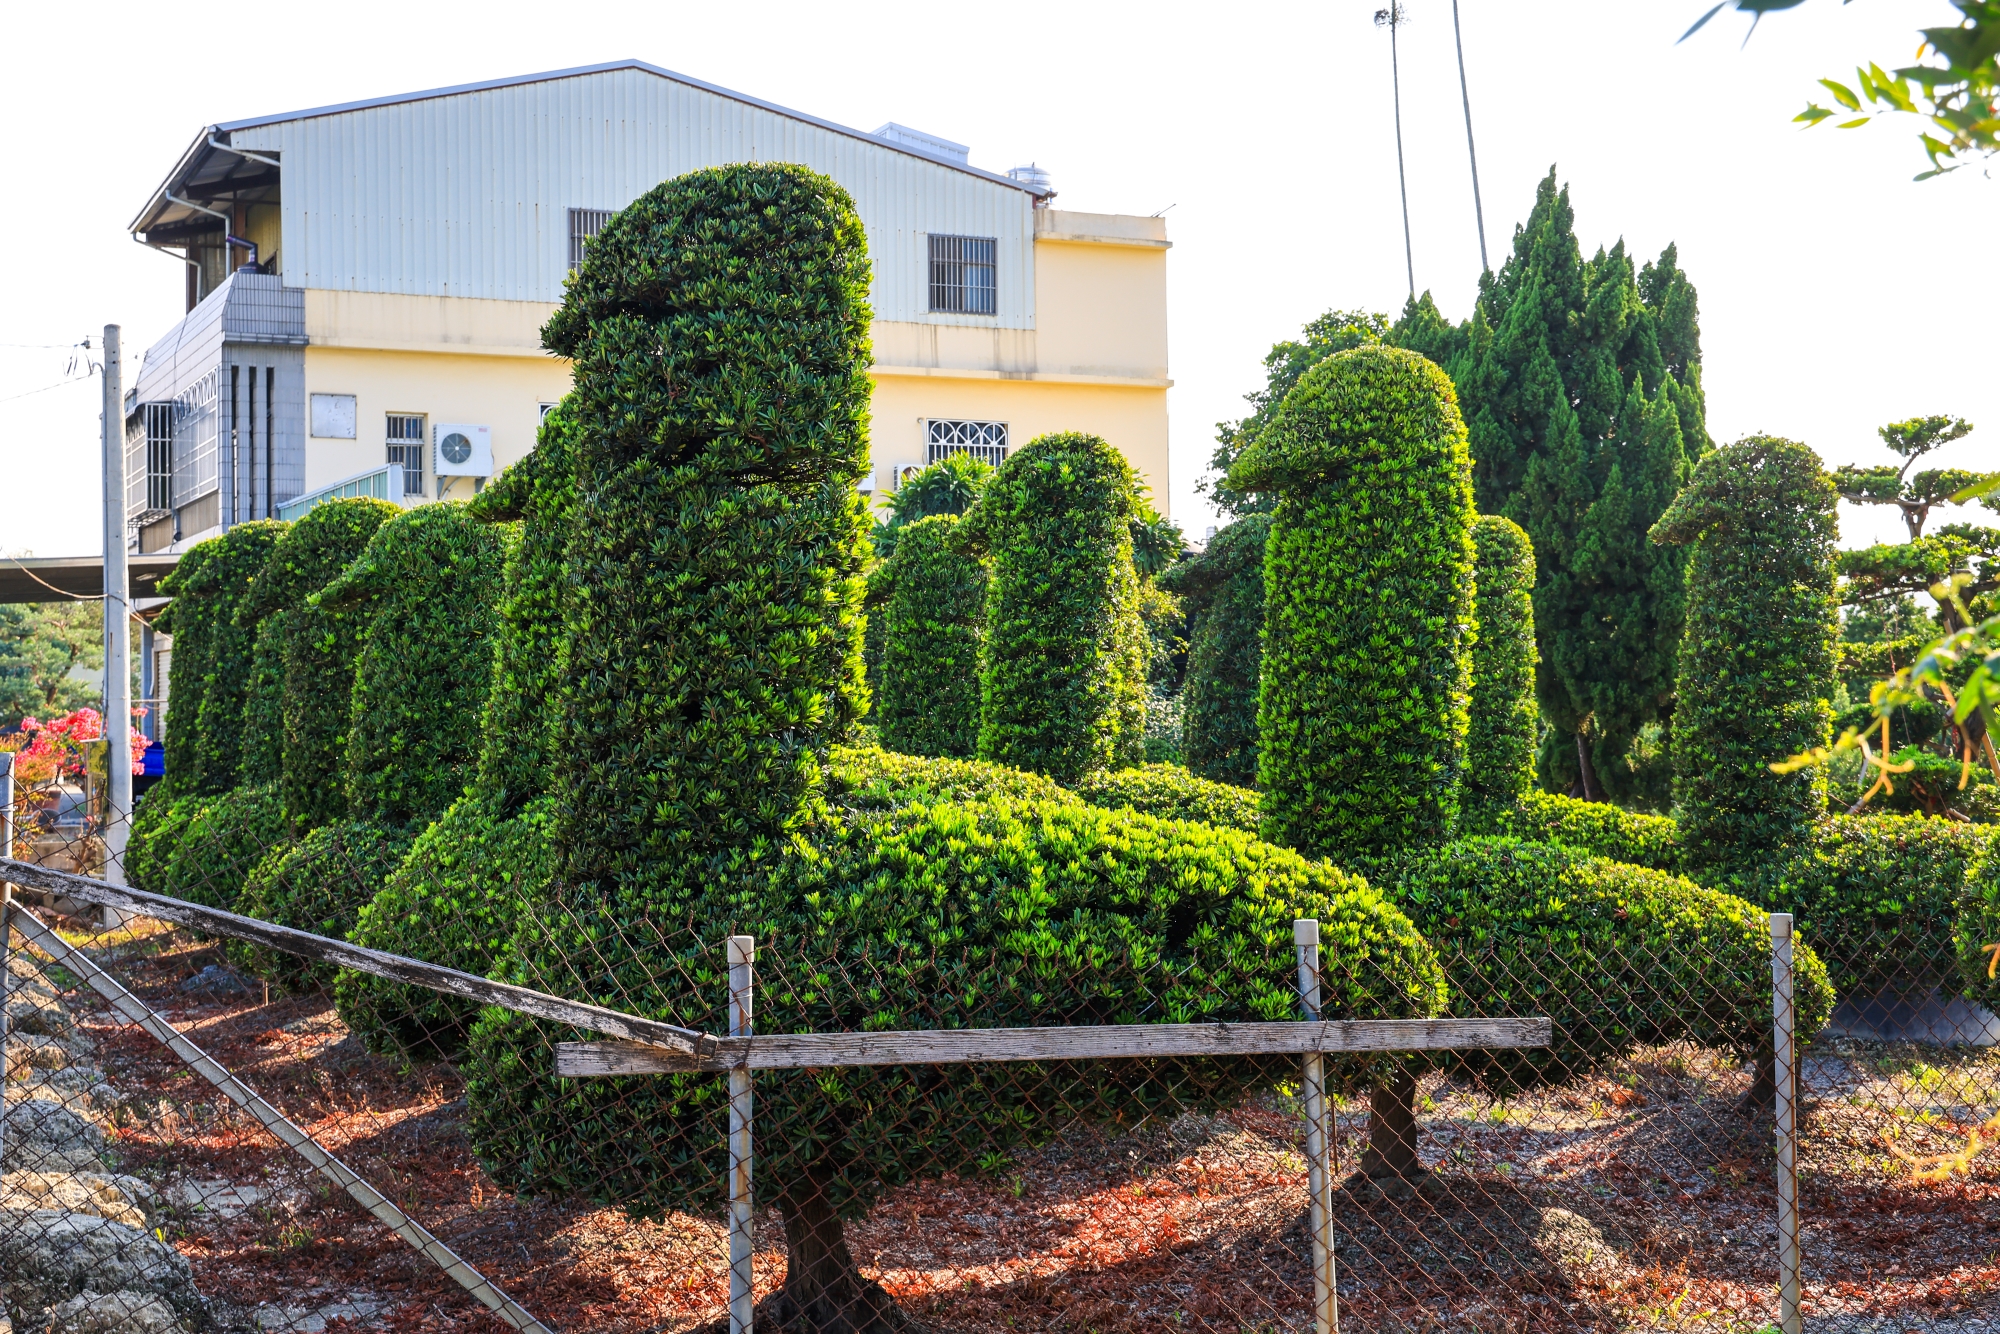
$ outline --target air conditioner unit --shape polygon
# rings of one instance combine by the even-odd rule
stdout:
[[[441,477],[455,476],[492,477],[494,473],[489,427],[482,425],[441,423],[434,426],[434,475]]]

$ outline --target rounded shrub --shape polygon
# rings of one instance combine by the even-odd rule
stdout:
[[[1368,345],[1332,356],[1308,371],[1229,471],[1228,487],[1279,496],[1265,550],[1266,611],[1259,715],[1259,774],[1265,837],[1313,856],[1365,856],[1448,840],[1458,815],[1465,754],[1474,587],[1470,458],[1452,384],[1439,368],[1414,352]]]
[[[413,836],[408,830],[369,821],[346,820],[313,828],[296,842],[273,852],[255,869],[243,887],[234,910],[243,915],[337,939],[346,939],[357,923],[360,906],[369,903],[409,851]],[[299,991],[332,986],[335,968],[302,957],[243,942],[231,942],[228,951],[233,963],[288,990]]]
[[[1182,750],[1187,768],[1202,778],[1247,788],[1257,780],[1257,710],[1260,686],[1265,594],[1263,567],[1270,516],[1256,513],[1220,529],[1201,554],[1173,567],[1160,577],[1161,587],[1182,597],[1194,620],[1185,681]]]
[[[279,782],[289,820],[301,831],[341,818],[346,812],[344,782],[349,700],[364,621],[361,610],[313,606],[309,599],[353,563],[380,524],[402,512],[384,499],[353,498],[322,502],[292,524],[275,545],[266,566],[251,588],[248,605],[256,616],[282,615],[280,653],[283,676]]]
[[[1132,521],[1139,515],[1139,485],[1133,469],[1118,451],[1097,436],[1058,432],[1040,437],[1005,458],[966,520],[966,538],[991,556],[978,749],[979,758],[1041,773],[1065,783],[1091,771],[1135,764],[1143,757],[1146,692],[1146,631],[1140,616],[1139,583],[1132,562]]]
[[[205,802],[189,819],[166,864],[158,893],[235,912],[244,884],[266,857],[290,842],[281,799],[274,786],[242,788]]]
[[[976,751],[980,710],[980,664],[987,586],[985,565],[956,542],[957,516],[939,514],[903,526],[880,581],[888,586],[882,612],[885,634],[876,720],[883,747],[916,755],[966,757]]]
[[[1481,515],[1472,526],[1475,561],[1477,639],[1473,643],[1465,797],[1467,807],[1507,805],[1524,797],[1534,785],[1539,724],[1535,671],[1538,661],[1532,595],[1536,580],[1535,552],[1527,533],[1509,518]]]
[[[406,510],[378,526],[356,561],[308,601],[317,613],[367,615],[350,694],[350,719],[344,752],[348,814],[389,824],[425,823],[445,810],[471,780],[477,755],[481,714],[491,689],[493,605],[502,579],[502,542],[498,530],[469,516],[462,502],[442,502]]]
[[[1114,809],[1128,809],[1162,819],[1195,821],[1256,835],[1260,823],[1259,794],[1252,790],[1199,778],[1180,765],[1155,763],[1117,771],[1101,771],[1073,782],[1072,790],[1087,803]]]
[[[918,802],[927,804],[962,803],[995,799],[1022,801],[1075,801],[1074,794],[1042,775],[981,761],[907,755],[873,747],[837,746],[831,750],[827,779],[830,800],[844,811],[883,811]]]
[[[1597,858],[1575,849],[1503,838],[1473,838],[1376,864],[1374,879],[1435,945],[1453,983],[1451,1011],[1455,1016],[1550,1016],[1554,1037],[1549,1047],[1449,1054],[1502,1086],[1535,1081],[1559,1082],[1588,1073],[1644,1045],[1683,1041],[1749,1056],[1767,1049],[1773,1029],[1768,914],[1750,903],[1666,873]],[[1797,1033],[1810,1036],[1831,1014],[1833,994],[1825,966],[1803,942],[1795,952]]]
[[[1833,563],[1837,493],[1815,454],[1802,443],[1758,435],[1714,451],[1699,460],[1692,480],[1651,530],[1653,541],[1689,546],[1685,631],[1678,663],[1678,698],[1672,722],[1674,793],[1690,865],[1747,867],[1806,840],[1827,806],[1824,765],[1783,774],[1772,772],[1771,763],[1829,744],[1839,628]]]
[[[1681,871],[1679,829],[1673,818],[1626,810],[1605,802],[1588,801],[1563,794],[1529,791],[1510,803],[1468,808],[1461,826],[1465,835],[1511,836],[1528,842],[1560,844],[1611,860],[1667,872]]]

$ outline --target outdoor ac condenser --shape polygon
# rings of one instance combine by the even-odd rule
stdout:
[[[494,471],[489,427],[482,425],[440,423],[434,426],[434,475],[440,477],[461,476],[486,478],[494,475]]]

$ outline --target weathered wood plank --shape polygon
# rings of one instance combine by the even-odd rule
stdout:
[[[635,1045],[690,1054],[713,1051],[717,1039],[705,1033],[562,998],[184,901],[0,857],[0,880],[191,927],[351,969],[505,1008],[629,1041]]]
[[[579,1077],[727,1070],[1080,1059],[1256,1055],[1545,1046],[1552,1036],[1549,1018],[1473,1018],[1467,1019],[1111,1025],[1042,1028],[774,1035],[721,1039],[713,1057],[682,1056],[627,1042],[578,1042],[557,1044],[557,1075]]]

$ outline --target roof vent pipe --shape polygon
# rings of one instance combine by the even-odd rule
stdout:
[[[249,261],[236,270],[240,273],[258,273],[258,248],[254,242],[234,235],[225,230],[225,244],[246,249],[249,253]]]

